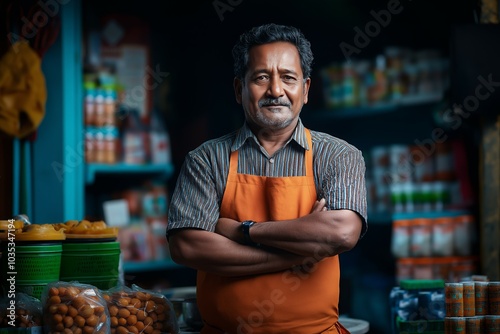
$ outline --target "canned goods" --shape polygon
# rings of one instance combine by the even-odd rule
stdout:
[[[499,315],[500,317],[500,281],[496,281],[494,282],[488,282],[488,314],[491,315]]]
[[[471,317],[475,316],[475,285],[473,281],[469,281],[471,282],[464,282],[462,283],[463,287],[463,296],[464,312],[464,316],[467,317]]]
[[[478,315],[487,315],[488,313],[488,282],[476,281],[475,283],[474,281],[475,288],[474,286],[475,292],[475,314]]]
[[[500,333],[500,315],[488,315],[484,316],[484,332],[487,333]]]
[[[445,283],[445,293],[446,315],[448,317],[464,317],[463,291],[463,283]],[[465,322],[464,325],[465,328]]]
[[[445,317],[445,334],[455,334],[459,333],[464,334],[466,333],[466,318],[464,317]]]
[[[484,332],[484,317],[482,316],[474,316],[470,317],[466,317],[466,333],[469,334],[483,334]]]

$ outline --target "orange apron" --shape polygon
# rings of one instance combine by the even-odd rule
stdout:
[[[340,273],[338,256],[326,258],[312,267],[307,261],[301,272],[298,268],[275,273],[254,276],[232,277],[224,277],[201,271],[197,275],[197,296],[199,308],[205,323],[202,334],[245,334],[298,333],[303,334],[326,333],[349,333],[338,322],[339,279]],[[309,150],[305,150],[306,168],[306,175],[291,177],[265,177],[237,173],[238,159],[238,151],[232,152],[226,189],[222,200],[220,216],[234,219],[239,221],[252,220],[257,222],[293,219],[309,214],[317,197],[313,173],[312,144],[310,132],[306,129]]]

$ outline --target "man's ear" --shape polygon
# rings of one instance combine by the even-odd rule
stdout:
[[[307,104],[308,100],[308,96],[309,90],[311,83],[311,78],[307,78],[304,84],[304,104]]]
[[[242,92],[243,84],[239,78],[235,77],[233,82],[233,86],[235,94],[236,101],[240,104],[242,103]]]

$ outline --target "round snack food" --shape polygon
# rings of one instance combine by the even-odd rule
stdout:
[[[143,290],[139,291],[126,288],[103,292],[103,297],[107,303],[110,316],[110,320],[111,334],[145,334],[178,333],[178,326],[176,318],[170,303],[164,296]]]
[[[48,285],[42,299],[44,300],[44,326],[48,334],[70,333],[77,334],[108,334],[110,329],[109,320],[109,313],[104,300],[99,290],[93,286],[79,283],[55,282]]]

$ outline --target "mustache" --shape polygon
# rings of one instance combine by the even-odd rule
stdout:
[[[288,100],[280,98],[267,98],[259,101],[258,104],[259,107],[272,106],[282,106],[291,107],[291,103]]]

